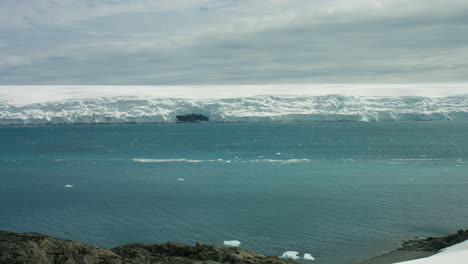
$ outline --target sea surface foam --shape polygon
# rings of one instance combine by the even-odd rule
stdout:
[[[199,99],[125,96],[121,97],[104,97],[84,99],[71,99],[49,102],[16,104],[6,101],[0,102],[0,124],[6,125],[41,124],[61,124],[134,123],[170,123],[177,122],[176,115],[199,114],[207,116],[211,122],[298,122],[321,121],[418,121],[441,120],[468,120],[468,95],[461,95],[445,97],[425,97],[419,96],[385,97],[345,95],[332,94],[316,96],[283,96],[261,95],[248,97],[234,98]]]

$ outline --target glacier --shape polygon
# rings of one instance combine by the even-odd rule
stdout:
[[[363,96],[336,94],[314,96],[310,95],[261,95],[233,98],[218,98],[204,99],[182,98],[168,98],[145,96],[114,96],[83,99],[75,98],[47,102],[16,104],[6,100],[0,101],[0,125],[82,124],[142,123],[173,123],[177,121],[176,116],[193,113],[208,116],[211,122],[301,122],[324,121],[362,121],[366,122],[389,121],[468,120],[468,94],[443,97],[405,96]]]

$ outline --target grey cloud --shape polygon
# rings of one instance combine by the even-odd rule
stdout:
[[[0,30],[0,39],[5,39],[0,47],[0,59],[8,57],[11,63],[0,63],[0,84],[216,84],[338,82],[468,82],[468,19],[467,4],[461,1],[419,1],[387,1],[392,9],[378,10],[366,5],[360,9],[357,1],[317,1],[317,11],[310,11],[315,6],[310,2],[292,1],[287,9],[284,1],[266,1],[272,5],[266,8],[272,15],[265,15],[265,11],[254,9],[266,5],[253,1],[247,1],[246,8],[238,1],[197,1],[198,5],[187,4],[172,8],[168,5],[160,9],[153,5],[148,5],[149,12],[143,9],[145,1],[138,1],[129,12],[117,12],[130,4],[126,1],[114,2],[118,4],[114,11],[94,11],[95,15],[70,23],[41,24],[29,28],[13,27]],[[328,14],[331,7],[334,11]]]

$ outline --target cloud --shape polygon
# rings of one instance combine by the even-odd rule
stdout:
[[[0,6],[0,71],[0,84],[205,84],[268,83],[343,82],[388,82],[467,81],[468,38],[465,33],[468,29],[468,1],[414,0],[361,1],[355,0],[314,1],[296,0],[237,1],[231,0],[198,0],[158,1],[136,0],[83,1],[73,0],[56,1],[48,0],[29,1],[23,0],[3,0]]]

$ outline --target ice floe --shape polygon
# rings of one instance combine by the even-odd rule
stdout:
[[[311,254],[307,253],[305,253],[303,257],[304,260],[314,261],[315,259]]]
[[[237,240],[227,240],[229,241],[225,241],[222,243],[226,246],[235,247],[237,247],[241,245],[241,242]]]
[[[295,251],[287,251],[282,254],[281,258],[295,260],[300,259],[299,252]]]

